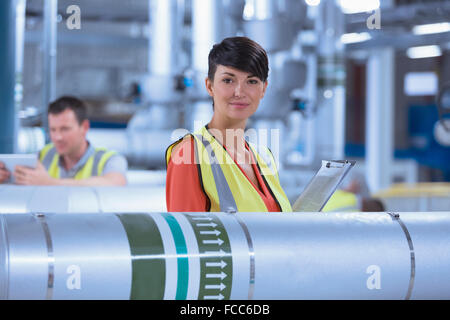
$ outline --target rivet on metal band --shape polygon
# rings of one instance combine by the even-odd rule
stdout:
[[[233,214],[236,218],[238,222],[243,230],[246,238],[249,250],[250,266],[249,288],[248,299],[251,300],[253,299],[255,283],[255,257],[253,243],[248,229],[244,222],[237,216]]]
[[[54,267],[55,261],[52,241],[49,228],[47,223],[45,220],[45,215],[40,213],[35,215],[35,216],[41,224],[43,229],[47,248],[48,256],[48,277],[47,288],[46,299],[50,301],[53,297],[54,281]]]
[[[413,243],[409,232],[406,226],[400,218],[400,214],[396,213],[387,212],[391,217],[394,220],[398,222],[404,233],[406,237],[410,251],[411,267],[410,275],[410,279],[407,293],[405,297],[405,300],[409,300],[411,298],[412,292],[414,286],[415,274],[415,256]]]

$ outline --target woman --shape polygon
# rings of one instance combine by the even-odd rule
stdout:
[[[212,98],[214,114],[210,122],[198,131],[188,135],[168,147],[166,154],[167,167],[166,194],[167,208],[169,212],[200,212],[211,211],[234,212],[268,212],[292,211],[290,203],[280,185],[274,159],[268,147],[261,149],[251,145],[244,139],[244,132],[248,118],[255,113],[268,85],[268,60],[266,52],[259,44],[245,37],[225,38],[221,43],[214,45],[209,54],[209,67],[208,76],[205,81],[207,91]]]

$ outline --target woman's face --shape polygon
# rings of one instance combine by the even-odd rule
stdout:
[[[214,76],[214,80],[206,79],[206,87],[209,94],[214,99],[214,113],[228,120],[243,120],[248,118],[255,113],[259,105],[260,101],[264,96],[268,83],[262,81],[257,77],[247,72],[241,71],[232,67],[218,65]]]

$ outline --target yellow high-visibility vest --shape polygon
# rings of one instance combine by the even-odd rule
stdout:
[[[342,190],[336,190],[327,202],[321,212],[352,212],[361,211],[358,205],[358,201],[357,196],[353,193]]]
[[[88,178],[94,176],[101,176],[106,162],[106,161],[117,152],[112,151],[108,151],[104,148],[95,148],[95,153],[89,157],[85,164],[77,173],[73,179],[79,180]],[[58,164],[59,160],[59,155],[56,150],[56,149],[52,143],[45,146],[40,152],[40,161],[44,166],[48,172],[51,177],[56,178],[60,178],[60,172]]]
[[[268,212],[267,208],[262,198],[221,144],[208,131],[205,126],[193,134],[189,134],[168,147],[166,153],[166,163],[169,163],[173,148],[186,137],[190,135],[194,140],[195,158],[199,172],[201,184],[206,195],[209,199],[211,204],[209,211],[214,212]],[[273,156],[268,148],[259,149],[249,143],[249,148],[253,154],[264,182],[273,197],[279,206],[282,212],[291,212],[292,210],[290,203],[280,184],[278,174]]]

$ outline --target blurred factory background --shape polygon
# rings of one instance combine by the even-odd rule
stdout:
[[[2,0],[0,4],[1,65],[0,70],[0,153],[35,153],[46,144],[46,109],[49,102],[63,95],[75,95],[89,104],[91,127],[88,138],[93,145],[107,147],[125,155],[129,163],[129,187],[145,186],[161,192],[160,208],[165,210],[165,148],[183,133],[182,129],[193,130],[209,121],[212,115],[211,101],[204,87],[207,68],[207,56],[213,44],[228,36],[245,35],[259,42],[269,52],[270,70],[268,91],[248,128],[270,129],[277,135],[268,142],[280,141],[279,146],[269,145],[279,159],[281,182],[292,204],[320,166],[322,159],[355,159],[357,164],[347,182],[355,179],[366,185],[365,192],[381,198],[389,211],[421,211],[448,210],[450,205],[450,133],[439,123],[438,100],[439,92],[450,80],[450,1],[428,0],[127,0]],[[440,95],[448,100],[449,92]]]

